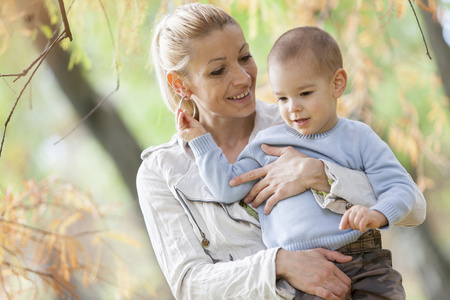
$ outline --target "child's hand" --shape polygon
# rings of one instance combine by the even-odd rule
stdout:
[[[344,213],[340,223],[339,228],[341,230],[349,229],[350,228],[364,232],[366,232],[366,228],[375,229],[388,224],[387,218],[381,212],[359,205],[357,205],[352,207]]]
[[[179,136],[184,140],[188,142],[198,137],[207,133],[206,129],[194,118],[185,112],[180,109],[176,110],[176,126]]]

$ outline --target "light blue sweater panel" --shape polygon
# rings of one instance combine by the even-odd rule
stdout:
[[[414,184],[410,176],[398,161],[388,145],[366,124],[356,121],[340,118],[334,128],[324,133],[307,135],[303,135],[285,124],[272,127],[259,132],[253,141],[247,145],[234,164],[229,164],[221,149],[217,146],[209,133],[193,140],[189,144],[194,152],[201,176],[211,192],[219,203],[233,203],[244,198],[257,181],[249,182],[232,188],[228,183],[232,178],[249,171],[266,165],[274,161],[277,157],[266,155],[261,148],[262,143],[280,147],[291,146],[309,156],[333,162],[348,168],[365,172],[379,201],[371,208],[383,212],[391,225],[404,217],[413,209],[415,199]],[[264,204],[258,208],[259,218],[263,235],[263,240],[267,247],[282,247],[288,250],[301,250],[319,247],[335,250],[358,239],[362,232],[355,230],[339,230],[339,225],[342,215],[320,208],[313,197],[311,189],[303,193],[280,201],[267,216],[263,214]]]

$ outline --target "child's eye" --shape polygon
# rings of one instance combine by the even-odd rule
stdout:
[[[307,96],[313,93],[311,92],[313,91],[308,91],[300,93],[300,96]]]
[[[216,76],[222,75],[224,71],[224,68],[221,67],[221,68],[215,70],[210,73],[211,75]]]
[[[276,101],[284,101],[288,99],[285,97],[280,97],[276,99],[278,100]]]

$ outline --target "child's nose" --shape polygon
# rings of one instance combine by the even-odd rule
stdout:
[[[300,101],[292,100],[290,101],[289,110],[291,112],[302,111],[302,105],[298,102]]]

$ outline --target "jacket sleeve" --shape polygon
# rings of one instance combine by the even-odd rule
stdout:
[[[364,172],[357,170],[351,170],[326,160],[322,160],[325,165],[325,170],[328,177],[332,183],[330,192],[325,198],[315,193],[314,195],[322,207],[324,207],[332,203],[341,198],[355,205],[364,205],[370,207],[376,204],[377,200],[375,193],[369,180]],[[422,192],[416,184],[411,180],[411,184],[414,190],[414,204],[412,209],[404,218],[397,221],[394,225],[408,227],[413,227],[422,224],[426,217],[426,202]],[[337,212],[342,214],[345,209],[345,204],[341,205],[335,205]]]
[[[167,185],[166,181],[159,174],[157,166],[149,165],[149,161],[144,161],[139,170],[137,177],[137,189],[141,208],[156,257],[174,296],[179,299],[288,299],[289,293],[285,295],[276,286],[275,260],[277,249],[263,250],[241,260],[214,263],[212,259],[204,250],[188,217],[180,203],[175,199]]]
[[[206,184],[213,195],[219,202],[229,204],[241,200],[246,196],[257,181],[258,180],[249,181],[234,187],[230,186],[228,182],[233,178],[254,169],[261,167],[259,163],[248,155],[250,147],[246,147],[239,156],[236,163],[230,164],[220,148],[216,144],[211,135],[208,133],[193,140],[189,143],[194,153],[201,177]]]

